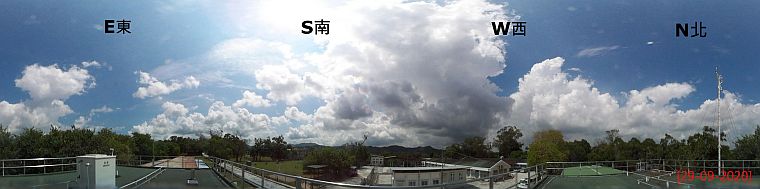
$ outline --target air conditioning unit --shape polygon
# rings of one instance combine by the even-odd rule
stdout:
[[[77,167],[79,188],[86,189],[112,189],[116,188],[115,180],[116,174],[116,156],[111,156],[103,154],[88,154],[81,156],[77,156]]]

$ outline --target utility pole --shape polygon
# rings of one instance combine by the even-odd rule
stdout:
[[[718,174],[722,176],[721,147],[721,133],[720,110],[720,106],[722,89],[723,77],[718,73],[718,69],[716,66],[716,77],[718,86],[717,91],[717,122],[718,130],[717,134],[718,146]]]

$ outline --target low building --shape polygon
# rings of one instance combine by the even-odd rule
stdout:
[[[370,165],[375,166],[383,166],[384,161],[384,157],[379,155],[371,155],[370,161]]]
[[[497,175],[509,172],[511,167],[507,162],[501,159],[497,158],[482,158],[480,159],[470,158],[442,162],[428,161],[423,161],[425,166],[436,167],[441,167],[462,166],[469,167],[467,171],[467,175],[474,178],[481,178],[488,177],[493,175]]]
[[[443,167],[391,167],[390,170],[392,173],[393,186],[422,186],[442,184],[462,182],[466,180],[467,171],[469,167],[463,166],[447,166]]]

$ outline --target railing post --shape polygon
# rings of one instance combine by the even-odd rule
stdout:
[[[296,184],[296,189],[300,189],[304,188],[302,186],[302,182],[301,177],[296,177],[295,186]]]
[[[527,185],[527,187],[530,188],[531,178],[530,174],[531,170],[532,169],[528,168],[527,175],[527,182],[528,180]]]
[[[493,178],[489,178],[489,189],[493,189],[494,182],[493,184]]]

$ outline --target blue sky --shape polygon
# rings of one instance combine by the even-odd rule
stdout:
[[[697,2],[685,1],[520,1],[411,3],[399,2],[368,3],[364,2],[277,2],[261,1],[216,3],[200,1],[96,1],[90,2],[0,1],[0,100],[10,104],[24,104],[29,113],[49,102],[31,98],[29,89],[17,85],[25,70],[35,64],[45,67],[57,64],[60,70],[86,69],[92,79],[82,81],[97,83],[60,99],[72,110],[42,122],[64,126],[76,124],[78,119],[88,120],[82,127],[109,127],[123,133],[135,131],[150,133],[159,138],[171,135],[195,136],[210,129],[220,129],[253,138],[281,134],[296,142],[340,143],[360,138],[361,134],[369,134],[373,145],[439,145],[449,143],[470,135],[491,135],[500,125],[516,124],[528,131],[551,128],[567,131],[569,139],[595,136],[605,129],[620,128],[626,136],[659,138],[653,125],[665,123],[658,119],[636,120],[601,119],[612,126],[596,127],[593,121],[557,121],[565,115],[546,120],[514,116],[536,114],[541,106],[509,98],[522,92],[518,81],[546,60],[562,56],[560,74],[567,74],[566,82],[578,77],[603,94],[608,94],[622,107],[633,98],[632,90],[642,91],[672,82],[686,89],[666,97],[666,102],[646,111],[671,115],[694,110],[696,117],[704,116],[701,107],[715,97],[714,67],[719,66],[726,79],[725,88],[739,97],[734,99],[737,107],[738,132],[755,121],[756,113],[752,107],[760,98],[755,73],[760,73],[760,66],[754,62],[760,38],[753,35],[760,27],[752,22],[760,16],[756,9],[760,4],[752,1]],[[500,5],[495,14],[527,22],[527,36],[484,37],[495,44],[505,44],[505,57],[498,54],[483,54],[484,59],[462,59],[441,46],[461,47],[457,37],[472,26],[479,32],[490,32],[491,13],[478,13],[473,24],[455,19],[453,23],[428,23],[418,20],[453,13],[446,10],[487,10]],[[334,19],[330,36],[300,35],[300,20]],[[675,38],[673,24],[700,21],[707,27],[707,38]],[[177,84],[178,88],[140,97],[136,93],[140,87],[149,88],[152,84],[140,83],[141,72],[165,85]],[[105,34],[102,29],[104,19],[132,20],[131,34]],[[466,114],[448,126],[444,107],[460,107],[456,111],[474,112],[471,118]],[[666,131],[687,134],[698,128],[684,120],[667,127]],[[17,112],[0,115],[2,125],[13,125],[12,120],[25,116]],[[474,64],[432,64],[424,60],[428,54],[431,61],[470,61]],[[561,101],[566,94],[559,91],[543,95]],[[404,26],[417,26],[433,32],[403,31]],[[442,70],[437,81],[424,70]],[[621,107],[612,111],[633,117],[631,111]],[[443,35],[447,40],[433,39],[439,31],[454,31]],[[96,61],[101,66],[84,68],[82,62]],[[375,68],[374,56],[389,66]],[[244,91],[253,92],[250,101],[244,101]],[[594,104],[567,104],[567,107],[586,107]],[[582,55],[582,50],[597,49],[597,53]],[[349,24],[362,23],[365,30],[351,30],[359,28]],[[536,100],[536,92],[522,98]],[[428,45],[417,48],[405,42]],[[526,81],[525,88],[539,89]],[[200,84],[187,83],[190,76]],[[566,106],[558,105],[544,108],[557,109]],[[38,123],[43,130],[49,124]],[[480,103],[496,106],[483,108]],[[481,66],[490,62],[500,65]],[[471,98],[486,100],[475,103]],[[488,88],[488,82],[499,89]],[[390,15],[384,20],[380,13]]]

